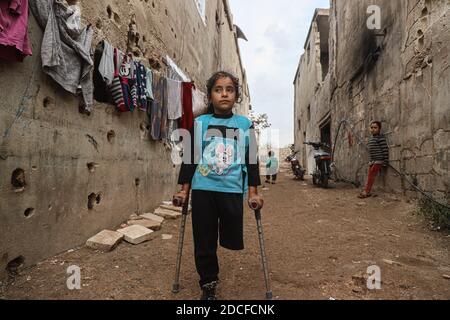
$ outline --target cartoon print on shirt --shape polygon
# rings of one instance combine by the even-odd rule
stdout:
[[[227,174],[229,169],[233,163],[234,155],[234,147],[231,145],[227,146],[223,143],[210,143],[206,148],[204,154],[204,160],[208,167],[218,175],[222,176]]]

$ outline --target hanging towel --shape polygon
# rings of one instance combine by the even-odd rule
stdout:
[[[168,99],[167,103],[168,105],[168,120],[179,120],[182,116],[182,82],[170,79],[167,79],[167,93]]]
[[[107,86],[111,84],[114,77],[114,49],[112,45],[108,42],[105,40],[103,40],[103,52],[98,69],[99,72],[103,78]]]
[[[197,117],[201,115],[206,113],[207,109],[206,100],[206,95],[199,90],[194,90],[192,91],[193,103],[193,109],[194,117]]]

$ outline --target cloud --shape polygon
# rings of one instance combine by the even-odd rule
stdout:
[[[329,7],[329,0],[310,1],[306,0],[229,0],[235,24],[239,25],[248,38],[249,42],[240,41],[241,52],[248,79],[253,106],[257,113],[267,113],[273,128],[280,130],[281,145],[286,145],[293,142],[293,134],[294,122],[293,115],[294,93],[293,81],[309,28],[315,8],[319,7],[323,8]]]

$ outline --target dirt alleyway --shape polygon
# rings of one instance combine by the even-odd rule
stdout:
[[[385,194],[363,201],[356,198],[358,190],[346,185],[334,185],[332,189],[325,190],[313,187],[310,181],[294,181],[284,163],[278,184],[263,192],[267,204],[263,211],[263,222],[273,290],[276,299],[383,299],[450,299],[449,280],[443,276],[450,274],[449,237],[444,234],[429,231],[423,219],[413,214],[414,206],[403,201],[396,196]],[[111,253],[102,253],[83,248],[47,260],[34,267],[21,271],[4,295],[6,299],[168,299],[193,300],[199,299],[198,277],[194,267],[192,235],[189,217],[182,268],[181,279],[182,292],[176,296],[170,292],[173,279],[179,226],[179,221],[166,221],[154,240],[137,246],[123,243]],[[246,249],[242,252],[232,252],[220,249],[221,282],[219,293],[221,299],[243,299],[256,300],[263,299],[265,291],[254,216],[250,210],[246,210],[245,225]],[[370,291],[366,289],[367,268],[374,265],[381,267],[382,290]],[[81,269],[81,290],[67,290],[67,267],[71,265],[78,265]],[[162,240],[161,234],[170,234],[174,237],[169,240]]]

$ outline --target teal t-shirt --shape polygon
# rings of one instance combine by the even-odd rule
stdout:
[[[268,158],[266,165],[267,173],[269,175],[274,175],[278,173],[279,165],[278,159],[274,156]]]
[[[243,116],[234,115],[230,118],[218,118],[211,115],[205,115],[197,118],[195,122],[194,137],[196,160],[198,165],[192,181],[192,189],[196,190],[244,194],[248,191],[247,177],[246,156],[249,146],[250,129],[252,126],[252,121]]]

